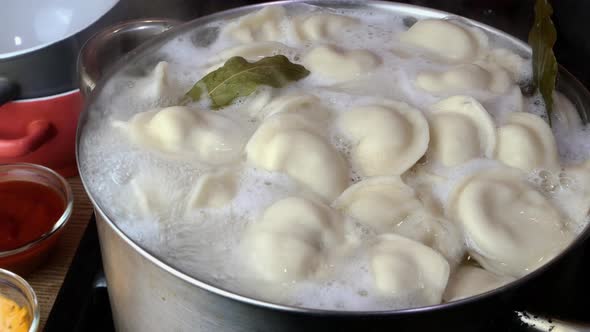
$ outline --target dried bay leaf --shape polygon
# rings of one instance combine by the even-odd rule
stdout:
[[[250,95],[261,85],[265,85],[277,88],[283,87],[289,83],[300,80],[308,76],[311,73],[303,66],[290,62],[287,57],[280,55],[265,57],[258,61],[251,63],[241,57],[233,57],[226,61],[224,65],[218,69],[206,75],[193,86],[184,98],[188,101],[198,101],[204,96],[208,96],[211,101],[211,108],[217,109],[231,104],[236,98]]]
[[[557,33],[551,18],[554,10],[548,0],[537,0],[535,6],[535,17],[533,25],[529,34],[528,42],[532,49],[533,65],[533,84],[540,92],[545,102],[549,124],[551,125],[551,117],[553,109],[553,92],[555,88],[558,71],[558,64],[553,51],[553,47],[556,41]]]

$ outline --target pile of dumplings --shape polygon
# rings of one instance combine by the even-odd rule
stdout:
[[[540,109],[544,108],[521,94],[519,86],[528,77],[530,61],[508,49],[494,48],[485,32],[459,19],[422,19],[394,33],[379,35],[363,44],[353,38],[386,22],[368,16],[339,13],[316,9],[292,15],[281,6],[269,6],[221,26],[218,41],[207,47],[215,51],[199,65],[203,75],[220,67],[229,57],[240,56],[252,61],[280,53],[305,66],[312,75],[283,89],[260,88],[258,92],[216,112],[199,103],[159,108],[138,113],[128,119],[113,121],[113,126],[126,137],[126,143],[150,151],[164,159],[192,164],[204,170],[186,194],[183,212],[188,214],[232,207],[243,187],[243,169],[254,169],[271,174],[280,173],[294,183],[296,189],[259,207],[237,231],[239,242],[224,254],[238,256],[235,275],[254,280],[245,292],[268,300],[308,307],[359,309],[352,304],[295,300],[299,284],[322,286],[340,277],[338,272],[352,258],[367,269],[346,280],[352,291],[388,304],[383,309],[433,305],[486,292],[526,275],[562,252],[586,224],[590,198],[590,166],[561,160],[554,135]],[[136,84],[137,96],[177,97],[191,86],[174,86],[167,70],[168,63],[161,62],[151,75]],[[168,205],[144,187],[146,182],[139,177],[131,181],[141,213],[156,214]],[[570,124],[568,130],[584,130]],[[386,301],[405,298],[409,301]]]

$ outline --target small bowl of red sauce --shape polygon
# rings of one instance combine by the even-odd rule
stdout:
[[[0,268],[6,269],[21,275],[26,275],[40,265],[47,257],[54,247],[65,225],[72,215],[73,207],[73,196],[70,186],[64,178],[50,169],[39,165],[22,163],[16,164],[0,164]]]

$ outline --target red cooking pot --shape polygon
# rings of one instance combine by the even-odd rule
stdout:
[[[0,163],[9,163],[24,162],[44,165],[53,169],[65,176],[71,176],[77,173],[75,162],[75,140],[76,126],[82,106],[82,100],[78,89],[49,97],[19,100],[7,103],[0,107]]]
[[[82,100],[77,86],[76,59],[82,45],[93,33],[117,19],[113,13],[119,5],[119,0],[4,0],[0,16],[0,20],[3,24],[0,33],[0,164],[22,162],[40,164],[51,168],[66,176],[71,176],[77,173],[75,162],[75,135],[78,116],[82,108]]]

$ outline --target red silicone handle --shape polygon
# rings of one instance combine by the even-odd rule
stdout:
[[[38,120],[30,123],[27,127],[27,133],[24,137],[16,139],[0,139],[0,157],[10,158],[23,156],[35,150],[45,142],[49,138],[51,130],[51,123],[43,120]]]

